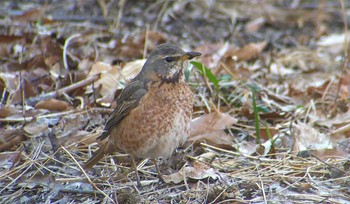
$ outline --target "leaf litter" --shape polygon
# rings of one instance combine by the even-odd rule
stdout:
[[[350,203],[349,178],[350,128],[350,81],[348,43],[349,1],[280,2],[258,1],[135,1],[73,1],[39,3],[28,1],[2,1],[0,6],[7,9],[0,11],[0,91],[1,95],[0,118],[0,202],[5,203],[249,203],[296,203],[305,202]],[[115,106],[114,101],[122,89],[140,70],[148,54],[156,45],[167,41],[173,42],[186,49],[200,51],[203,56],[192,63],[194,67],[187,78],[195,96],[194,117],[191,126],[191,133],[186,144],[167,160],[162,160],[160,168],[164,175],[165,183],[158,183],[154,165],[146,159],[137,161],[143,187],[136,188],[134,175],[128,154],[118,153],[107,156],[89,172],[84,171],[81,166],[98,146],[95,140],[101,133],[105,122]]]

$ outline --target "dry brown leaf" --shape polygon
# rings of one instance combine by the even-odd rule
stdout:
[[[333,137],[328,134],[322,133],[320,132],[309,124],[301,123],[296,123],[294,124],[293,125],[293,145],[292,150],[294,154],[296,154],[301,151],[311,150],[328,149],[332,149],[336,147],[337,142],[344,138],[340,136],[334,137]]]
[[[0,108],[0,118],[5,118],[9,116],[15,114],[13,113],[17,113],[20,111],[16,111],[18,110],[12,107],[3,107],[5,108]]]
[[[127,63],[121,67],[119,66],[112,66],[108,64],[101,62],[96,62],[92,67],[90,71],[89,76],[97,74],[101,74],[100,78],[95,84],[96,87],[101,86],[100,93],[102,97],[97,99],[97,102],[100,103],[111,104],[115,97],[116,90],[123,88],[122,85],[126,83],[137,75],[145,62],[145,60],[136,60],[131,62]],[[88,91],[91,92],[91,90]]]
[[[164,181],[167,183],[173,183],[177,184],[183,181],[188,178],[199,180],[207,178],[215,179],[219,179],[220,178],[218,174],[215,169],[201,162],[193,162],[193,166],[189,167],[185,167],[183,168],[179,171],[175,173],[168,175],[163,175]]]
[[[36,137],[41,135],[42,133],[48,129],[48,124],[44,123],[39,123],[35,121],[32,121],[24,126],[23,129],[26,134],[26,136],[32,137]]]
[[[44,109],[52,111],[58,111],[58,112],[67,110],[69,108],[69,104],[66,102],[61,100],[53,99],[49,99],[47,100],[41,101],[36,104],[35,107],[37,109]]]
[[[222,130],[228,127],[237,122],[237,119],[236,119],[229,115],[225,113],[215,112],[211,112],[213,113],[206,114],[192,120],[191,125],[191,130],[189,138],[196,136],[213,132],[218,130]]]
[[[191,130],[190,135],[188,139],[189,142],[205,142],[211,145],[216,146],[221,148],[232,149],[232,136],[226,134],[223,130],[228,127],[237,122],[237,120],[226,113],[213,112],[205,115],[203,115],[191,121]]]
[[[8,35],[0,35],[0,56],[3,57],[7,58],[12,56],[14,51],[16,55],[22,52],[24,48],[23,46],[26,42],[26,38],[24,36]]]
[[[267,141],[271,139],[270,137],[269,139],[269,133],[271,137],[273,137],[280,132],[279,131],[279,130],[273,127],[268,127],[268,129],[264,128],[266,127],[262,127],[259,129],[260,139],[261,139],[265,141]]]
[[[191,142],[198,142],[196,143],[204,142],[210,145],[225,149],[233,149],[232,144],[232,136],[231,136],[227,134],[222,130],[217,130],[219,131],[215,131],[208,133],[202,134],[195,136],[189,138],[188,141]]]
[[[248,44],[243,47],[239,49],[233,48],[229,49],[225,54],[225,57],[234,59],[234,61],[247,61],[258,57],[263,50],[264,50],[267,45],[267,41],[263,41],[263,42],[256,43],[252,43]]]

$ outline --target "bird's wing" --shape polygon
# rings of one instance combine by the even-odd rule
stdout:
[[[147,92],[146,86],[145,85],[142,81],[136,80],[127,85],[121,93],[117,100],[117,105],[116,107],[110,116],[106,124],[102,134],[97,138],[101,140],[102,140],[108,137],[112,128],[113,128],[119,124],[119,122],[135,108],[136,108],[140,100]]]

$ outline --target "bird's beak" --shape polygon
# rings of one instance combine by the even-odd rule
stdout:
[[[186,60],[189,59],[187,60],[193,59],[193,58],[201,55],[201,53],[192,51],[188,52],[187,52],[182,56],[181,56],[180,60]]]

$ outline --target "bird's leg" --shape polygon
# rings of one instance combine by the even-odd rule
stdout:
[[[164,178],[163,180],[162,174],[159,169],[156,159],[151,159],[154,164],[156,168],[157,174],[158,172],[159,181],[165,183]]]
[[[140,177],[139,176],[136,163],[134,156],[131,156],[132,161],[135,173],[136,174],[137,184],[138,187],[141,187]]]

